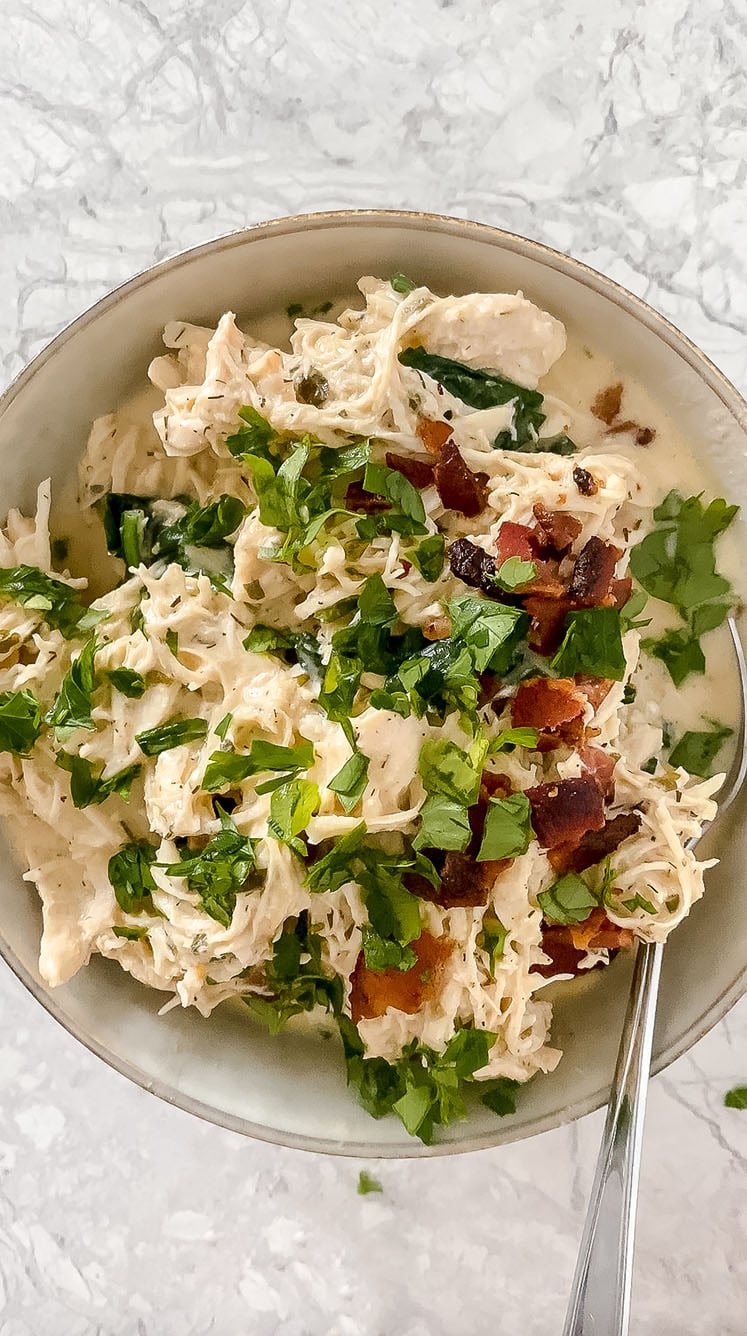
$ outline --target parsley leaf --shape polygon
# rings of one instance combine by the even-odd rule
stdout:
[[[149,757],[157,756],[163,752],[187,743],[204,739],[208,731],[207,721],[200,718],[175,718],[160,725],[137,734],[136,740],[142,752]]]
[[[260,454],[267,458],[270,447],[279,440],[279,435],[267,420],[252,405],[245,405],[238,409],[238,415],[241,420],[237,433],[227,436],[226,445],[229,451],[235,458],[242,459],[247,455]]]
[[[390,277],[390,285],[394,291],[400,294],[406,294],[416,289],[419,286],[402,273],[398,272]]]
[[[367,843],[365,823],[360,824],[336,841],[328,853],[317,859],[307,872],[306,884],[312,893],[334,891],[351,881],[359,885],[369,916],[369,928],[364,930],[364,952],[369,968],[410,968],[415,962],[414,954],[404,948],[421,935],[420,900],[404,887],[403,876],[407,870],[414,869],[428,876],[427,861],[416,856],[386,853],[381,847]]]
[[[63,679],[60,690],[53,705],[46,715],[46,723],[55,726],[58,739],[63,740],[79,727],[92,731],[95,727],[91,717],[92,697],[95,686],[95,671],[94,662],[97,649],[95,638],[91,638],[74,661]]]
[[[537,900],[546,921],[550,923],[573,924],[585,921],[593,910],[598,905],[598,901],[586,884],[579,876],[571,872],[556,880],[550,888],[538,895]]]
[[[439,533],[430,536],[408,552],[407,557],[417,568],[427,583],[435,583],[441,575],[444,567],[446,546],[443,534]]]
[[[223,741],[224,741],[232,722],[233,716],[233,712],[229,712],[219,721],[214,730],[217,736]]]
[[[258,623],[243,641],[243,647],[249,652],[257,654],[272,654],[287,661],[296,661],[305,671],[311,682],[317,685],[321,683],[324,673],[321,657],[321,648],[317,639],[311,633],[284,631]]]
[[[136,914],[152,909],[151,894],[156,888],[151,869],[157,858],[157,849],[149,843],[133,841],[126,844],[108,860],[108,875],[118,904],[125,913]]]
[[[374,971],[382,971],[388,969],[408,970],[417,964],[417,955],[408,945],[402,945],[397,941],[384,937],[369,926],[364,926],[362,930],[362,941],[365,963],[367,968]]]
[[[138,699],[142,697],[146,689],[146,683],[144,678],[139,672],[125,667],[110,670],[107,675],[111,683],[120,693],[129,698]]]
[[[483,839],[475,861],[498,860],[516,857],[526,852],[534,836],[531,820],[530,802],[524,793],[516,793],[502,799],[490,799],[485,821]]]
[[[359,1176],[357,1188],[358,1195],[367,1195],[373,1193],[383,1193],[383,1187],[379,1180],[370,1174],[365,1170],[361,1170]],[[394,278],[391,285],[394,287]],[[399,291],[400,289],[394,289]]]
[[[414,1041],[407,1046],[398,1062],[391,1064],[380,1058],[366,1059],[356,1028],[344,1017],[339,1021],[348,1070],[348,1081],[357,1091],[360,1102],[374,1118],[379,1118],[392,1111],[396,1113],[409,1133],[430,1144],[435,1127],[446,1125],[465,1116],[467,1111],[462,1092],[463,1085],[473,1083],[475,1073],[485,1066],[496,1035],[488,1031],[466,1028],[458,1030],[441,1054]],[[485,1082],[483,1101],[493,1098],[498,1112],[508,1112],[510,1082],[500,1086],[505,1108],[499,1108],[497,1082]],[[475,1087],[480,1091],[482,1082]]]
[[[247,996],[244,1000],[252,1015],[274,1035],[282,1029],[291,1017],[321,1006],[339,1017],[343,1003],[343,986],[340,977],[327,973],[322,956],[324,941],[322,936],[310,930],[308,911],[303,911],[299,916],[286,919],[280,935],[273,944],[273,956],[265,967],[267,987],[273,992],[271,997]]]
[[[369,461],[366,466],[362,483],[363,490],[375,495],[384,497],[390,503],[391,509],[381,513],[363,516],[356,524],[358,536],[369,541],[380,533],[395,532],[406,535],[422,534],[426,533],[424,504],[419,492],[403,474],[381,463]]]
[[[399,355],[399,362],[429,376],[444,387],[450,394],[476,409],[484,409],[511,402],[515,404],[512,430],[500,433],[493,444],[498,448],[516,449],[536,439],[540,427],[546,419],[541,409],[543,397],[540,393],[521,386],[491,371],[475,369],[451,359],[428,353],[421,347],[404,349]]]
[[[551,663],[551,668],[563,677],[571,677],[576,673],[584,673],[603,678],[622,681],[626,671],[626,663],[622,644],[619,611],[612,607],[593,607],[569,612],[566,619],[566,630],[564,638]]]
[[[690,674],[701,675],[705,673],[706,664],[705,657],[698,638],[689,624],[679,629],[669,629],[658,639],[646,638],[641,641],[642,648],[649,654],[664,663],[675,685],[680,686]]]
[[[205,771],[202,787],[206,792],[213,792],[224,786],[239,783],[245,779],[262,772],[284,772],[283,782],[301,770],[306,770],[314,764],[314,751],[312,743],[303,738],[300,743],[290,747],[259,740],[253,741],[248,753],[224,752],[217,751],[212,754]],[[257,793],[269,791],[266,786],[258,786]]]
[[[355,751],[330,781],[327,786],[329,790],[337,794],[344,809],[348,813],[352,811],[361,799],[366,787],[370,761],[368,757],[359,751]]]
[[[490,973],[494,978],[497,961],[503,957],[508,930],[496,915],[487,910],[482,921],[482,926],[476,937],[476,944],[488,955]]]
[[[529,625],[528,617],[521,609],[513,608],[495,601],[468,595],[451,600],[447,606],[452,624],[452,638],[463,643],[469,649],[476,672],[481,673],[489,671],[500,674],[509,667],[519,642]]]
[[[476,802],[479,792],[481,770],[473,762],[469,755],[452,742],[444,739],[429,739],[424,743],[419,760],[419,771],[428,795],[420,811],[421,825],[413,844],[414,849],[430,848],[463,851],[471,841],[472,833],[467,809]]]
[[[255,867],[254,843],[240,834],[230,816],[222,812],[221,817],[221,831],[211,839],[201,852],[169,865],[160,865],[169,876],[186,878],[190,891],[199,892],[201,909],[226,928],[230,927],[238,893],[243,889],[248,878]]]
[[[126,767],[105,779],[102,776],[104,766],[95,767],[88,759],[76,754],[61,751],[57,753],[56,764],[71,774],[70,786],[73,803],[76,808],[82,809],[92,805],[99,805],[115,793],[124,800],[128,802],[132,784],[141,772],[141,765],[135,764]]]
[[[277,840],[284,843],[300,858],[306,858],[308,850],[300,835],[305,829],[309,821],[318,810],[320,805],[320,795],[318,786],[313,782],[297,778],[293,778],[284,783],[272,793],[270,812],[268,820],[268,834]]]
[[[710,777],[715,759],[726,739],[732,735],[732,729],[712,721],[714,727],[710,730],[685,732],[670,753],[669,761],[672,766],[682,767],[691,774],[704,778]]]
[[[490,740],[488,754],[495,755],[505,750],[510,752],[519,746],[529,749],[536,749],[539,737],[539,730],[528,726],[506,728]]]
[[[537,573],[537,566],[534,561],[524,560],[516,555],[506,559],[500,564],[491,578],[497,587],[508,592],[512,592],[533,580]]]
[[[727,1092],[724,1099],[724,1106],[740,1110],[747,1109],[747,1085],[740,1087],[736,1087]]]
[[[113,925],[112,930],[115,936],[132,941],[141,940],[146,937],[149,929],[145,926],[139,927]]]
[[[38,610],[51,628],[59,630],[66,639],[70,639],[91,629],[108,616],[107,612],[88,608],[80,602],[77,591],[65,583],[49,576],[36,567],[27,564],[0,570],[0,597],[5,597],[33,610]]]
[[[21,755],[28,755],[42,730],[42,719],[40,703],[29,689],[14,692],[0,692],[0,751]]]
[[[651,619],[640,619],[640,614],[644,609],[648,601],[646,593],[642,590],[634,590],[620,611],[620,617],[621,629],[623,633],[631,629],[639,629],[650,624]]]
[[[318,700],[320,706],[331,722],[339,722],[351,746],[356,746],[351,721],[352,710],[363,669],[362,661],[356,657],[347,657],[333,651],[328,662]]]

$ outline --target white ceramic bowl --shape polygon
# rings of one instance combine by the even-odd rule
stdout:
[[[226,308],[248,323],[284,309],[290,300],[308,303],[351,291],[359,275],[410,272],[440,292],[521,290],[650,389],[706,458],[729,498],[738,501],[747,493],[747,405],[713,365],[662,317],[614,283],[575,261],[533,242],[480,225],[424,214],[360,211],[288,218],[232,234],[169,259],[124,284],[69,326],[25,369],[0,401],[0,443],[4,504],[32,508],[37,482],[50,473],[57,488],[74,468],[92,421],[143,384],[148,361],[159,351],[163,324],[174,317],[212,325]],[[36,970],[41,917],[35,892],[16,873],[6,849],[0,879],[0,953],[36,999],[91,1051],[142,1087],[208,1120],[266,1140],[321,1151],[371,1156],[429,1155],[478,1148],[532,1135],[589,1112],[606,1101],[629,981],[630,961],[619,957],[612,966],[557,992],[553,1038],[565,1054],[555,1074],[536,1078],[522,1093],[515,1116],[501,1120],[483,1109],[448,1129],[439,1144],[426,1149],[406,1135],[396,1119],[373,1122],[347,1091],[338,1044],[286,1034],[272,1040],[254,1027],[239,1004],[225,1007],[206,1022],[194,1011],[156,1015],[162,998],[130,980],[114,963],[98,959],[60,989],[48,990]],[[655,1068],[662,1068],[704,1034],[747,988],[746,802],[731,811],[711,839],[722,861],[708,880],[708,892],[667,946],[655,1046]]]

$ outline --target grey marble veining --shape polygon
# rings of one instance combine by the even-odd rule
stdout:
[[[747,317],[744,77],[747,37],[744,6],[706,0],[489,4],[484,0],[359,1],[355,6],[336,0],[2,0],[0,21],[0,382],[6,382],[62,325],[116,283],[158,258],[245,223],[302,210],[371,205],[429,209],[496,223],[570,251],[638,292],[676,322],[743,388]],[[600,1127],[600,1116],[516,1146],[450,1160],[370,1166],[384,1184],[382,1195],[356,1196],[359,1163],[327,1160],[243,1141],[162,1105],[109,1071],[65,1035],[2,968],[0,1060],[0,1331],[3,1336],[357,1336],[553,1336],[559,1329]],[[746,1328],[747,1114],[723,1109],[723,1092],[747,1076],[747,1005],[742,1004],[685,1058],[652,1083],[636,1279],[634,1331],[640,1336],[735,1335]]]

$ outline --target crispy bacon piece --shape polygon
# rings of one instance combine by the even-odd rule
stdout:
[[[347,509],[358,511],[369,514],[382,512],[391,509],[390,502],[385,498],[365,491],[359,481],[349,484],[346,494],[345,503]]]
[[[448,440],[442,448],[439,459],[434,469],[434,480],[443,504],[447,509],[456,511],[469,518],[477,516],[485,507],[487,495],[487,475],[473,472],[467,465],[453,440]]]
[[[550,957],[550,965],[532,965],[530,972],[540,974],[547,979],[560,974],[576,975],[580,973],[579,965],[590,949],[606,949],[612,952],[632,946],[634,940],[632,931],[612,923],[601,908],[595,908],[583,923],[571,925],[543,925],[541,946],[544,953]]]
[[[545,849],[552,849],[562,844],[577,842],[589,831],[601,829],[605,822],[602,792],[592,776],[588,775],[577,778],[556,781],[537,786],[526,791],[531,805],[533,826],[540,846]]]
[[[598,490],[598,483],[592,474],[587,470],[580,466],[574,467],[572,476],[578,490],[582,495],[589,496],[597,494]]]
[[[528,637],[529,647],[543,655],[550,655],[557,649],[563,637],[566,617],[573,605],[570,599],[565,595],[554,597],[529,595],[524,601],[524,607],[532,619]]]
[[[366,965],[363,953],[359,955],[351,980],[351,1016],[356,1025],[360,1020],[383,1016],[389,1006],[411,1014],[419,1010],[424,1004],[438,993],[446,966],[453,949],[453,942],[447,938],[436,938],[425,931],[411,945],[417,957],[417,963],[409,970],[386,969],[381,971],[370,970]]]
[[[438,456],[446,442],[452,434],[452,427],[449,422],[424,418],[419,418],[416,430],[416,434],[430,454]]]
[[[535,561],[539,554],[539,544],[535,532],[528,526],[510,521],[504,521],[499,528],[496,544],[498,564],[513,557],[517,557],[526,561]]]
[[[586,698],[571,679],[532,678],[520,684],[512,705],[512,721],[515,726],[527,726],[539,729],[538,750],[549,751],[564,743],[572,747],[582,739]]]
[[[612,680],[602,678],[586,674],[577,673],[574,680],[577,686],[595,710],[599,707],[613,686]]]
[[[422,624],[422,631],[425,639],[432,641],[444,639],[448,637],[451,631],[451,622],[448,616],[434,616]]]
[[[618,848],[623,841],[637,832],[642,821],[638,812],[621,813],[607,821],[601,830],[588,832],[576,843],[562,844],[549,851],[548,858],[555,871],[562,875],[570,871],[579,873],[599,863]]]
[[[600,606],[609,594],[616,564],[622,554],[618,548],[596,537],[592,537],[586,543],[576,560],[567,594],[580,606],[587,607]]]
[[[630,420],[626,420],[609,427],[609,434],[623,434],[627,433],[634,434],[635,443],[640,446],[646,446],[650,444],[655,437],[655,430],[651,428],[642,428],[637,422]]]
[[[390,452],[386,452],[386,463],[388,467],[399,472],[417,489],[422,490],[433,484],[434,464],[429,461],[420,459],[416,457],[409,457]]]
[[[591,413],[609,427],[620,413],[623,391],[623,382],[618,382],[600,391],[595,398],[591,406]]]
[[[605,800],[613,799],[615,790],[614,771],[616,763],[615,757],[597,747],[588,745],[579,748],[579,755],[585,770],[590,774],[599,787]]]
[[[613,605],[619,610],[624,607],[631,595],[632,589],[632,577],[626,575],[625,577],[615,578],[611,581],[610,590],[610,595],[613,601]]]
[[[582,530],[582,524],[574,517],[563,511],[551,511],[541,503],[536,503],[533,508],[536,524],[537,539],[542,548],[548,548],[559,556],[565,554]]]
[[[451,545],[448,552],[449,563],[453,575],[471,587],[478,588],[484,592],[495,596],[497,589],[491,578],[495,574],[496,566],[495,559],[468,538],[460,538]]]
[[[641,447],[647,447],[655,439],[656,433],[655,429],[646,427],[644,428],[639,428],[636,434],[635,443]]]
[[[423,897],[445,908],[482,906],[487,904],[495,881],[498,875],[512,863],[513,859],[489,860],[479,863],[467,852],[452,851],[446,854],[441,871],[441,885],[437,890],[428,883],[429,893]]]

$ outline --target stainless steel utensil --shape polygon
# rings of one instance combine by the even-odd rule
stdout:
[[[663,944],[639,943],[604,1130],[562,1336],[626,1336],[629,1325],[636,1214],[645,1113]],[[720,792],[716,821],[737,797],[747,775],[747,665],[734,618],[728,620],[739,667],[741,694],[740,734],[734,760]]]

